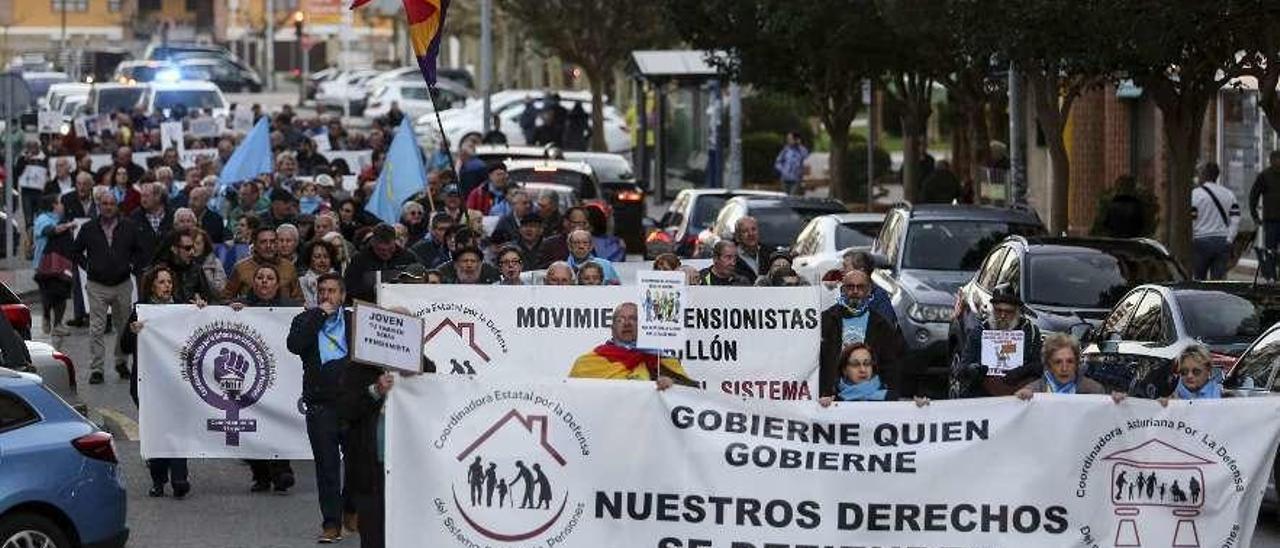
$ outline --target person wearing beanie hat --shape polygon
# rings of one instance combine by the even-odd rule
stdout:
[[[963,398],[1010,395],[1029,382],[1040,377],[1043,372],[1041,349],[1042,342],[1039,327],[1024,317],[1023,302],[1015,288],[1002,284],[994,289],[990,301],[990,316],[980,325],[969,332],[965,346],[950,375],[949,390],[951,398]],[[996,364],[983,363],[983,334],[988,331],[1021,332],[1020,354],[1007,358],[1010,363],[1021,364],[1002,371],[995,370]]]

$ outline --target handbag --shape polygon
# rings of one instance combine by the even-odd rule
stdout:
[[[46,252],[41,258],[36,271],[36,278],[41,279],[58,279],[66,281],[70,281],[72,276],[72,270],[74,266],[71,260],[59,253],[55,252]]]

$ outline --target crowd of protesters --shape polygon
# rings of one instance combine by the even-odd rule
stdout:
[[[67,335],[66,326],[89,326],[91,340],[90,384],[106,381],[107,344],[116,344],[114,373],[136,383],[136,365],[127,362],[145,325],[137,320],[135,304],[224,304],[231,307],[302,306],[288,334],[288,348],[304,362],[303,401],[315,460],[322,519],[321,543],[341,541],[343,531],[361,530],[362,546],[381,546],[382,497],[380,407],[395,380],[378,369],[349,361],[351,328],[349,306],[354,300],[375,301],[378,280],[402,283],[516,285],[619,285],[617,262],[627,259],[624,245],[607,231],[608,220],[600,207],[575,205],[562,210],[555,194],[533,195],[511,184],[502,164],[486,165],[472,156],[473,143],[461,143],[454,163],[445,149],[427,158],[430,171],[423,191],[402,205],[399,220],[380,219],[365,209],[387,152],[389,120],[379,120],[366,132],[347,131],[337,119],[304,119],[287,110],[270,116],[274,170],[250,180],[221,181],[218,174],[238,143],[233,135],[190,146],[216,148],[217,154],[184,166],[172,148],[154,157],[148,168],[134,163],[133,153],[158,149],[158,120],[120,114],[115,132],[86,139],[71,135],[28,146],[22,161],[47,163],[50,157],[71,156],[55,163],[43,192],[34,192],[28,216],[47,334]],[[872,258],[864,253],[847,253],[842,266],[824,279],[839,289],[837,302],[821,314],[819,402],[909,399],[928,404],[904,362],[905,346],[888,294],[871,282]],[[1079,374],[1080,344],[1064,334],[1041,338],[1015,294],[996,294],[992,319],[974,332],[953,371],[953,398],[1015,394],[1028,401],[1037,393],[1104,393],[1103,387]],[[786,287],[807,284],[791,267],[792,256],[762,247],[757,220],[744,216],[735,226],[734,239],[714,243],[710,266],[697,270],[670,253],[656,257],[652,269],[684,272],[689,285]],[[1008,391],[1000,394],[978,356],[982,329],[1026,331],[1023,366],[1002,375]],[[1170,396],[1180,398],[1214,397],[1220,393],[1203,349],[1196,346],[1178,359],[1180,380]],[[185,459],[152,459],[152,495],[183,497],[191,491]],[[286,493],[296,481],[288,461],[253,461],[251,491]],[[317,151],[316,135],[329,139],[329,150],[370,150],[370,164],[356,172],[342,159],[329,161]],[[111,164],[92,170],[90,154],[111,152]],[[635,346],[615,333],[619,348]],[[654,373],[661,389],[673,383]],[[497,220],[486,232],[485,217]]]

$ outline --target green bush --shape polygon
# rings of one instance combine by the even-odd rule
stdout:
[[[804,102],[789,95],[765,92],[743,98],[743,134],[770,132],[783,136],[790,131],[799,131],[805,144],[812,145],[814,136],[808,120],[809,114]]]
[[[756,132],[752,133],[744,133],[742,139],[743,183],[760,183],[778,180],[773,168],[774,159],[785,143],[784,133],[771,132]]]
[[[846,171],[843,182],[844,188],[850,191],[846,193],[847,200],[858,202],[865,202],[867,187],[867,146],[864,140],[860,138],[855,142],[851,142],[846,158]],[[892,162],[890,156],[884,149],[877,147],[875,152],[874,169],[877,180],[883,180],[885,176],[891,172]]]
[[[1160,214],[1159,202],[1151,185],[1137,180],[1130,176],[1122,176],[1114,182],[1112,186],[1101,193],[1098,197],[1094,211],[1095,215],[1090,230],[1090,236],[1107,236],[1104,226],[1105,214],[1113,198],[1120,193],[1126,193],[1137,199],[1142,205],[1142,211],[1147,213],[1143,218],[1142,234],[1153,238],[1160,223]]]

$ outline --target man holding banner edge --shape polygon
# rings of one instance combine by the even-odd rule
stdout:
[[[638,306],[631,302],[624,302],[615,308],[612,315],[611,338],[575,360],[569,377],[584,378],[644,380],[654,380],[659,390],[664,390],[675,384],[692,387],[700,387],[699,383],[689,378],[681,363],[677,359],[664,357],[657,353],[644,351],[636,347],[638,318]]]

